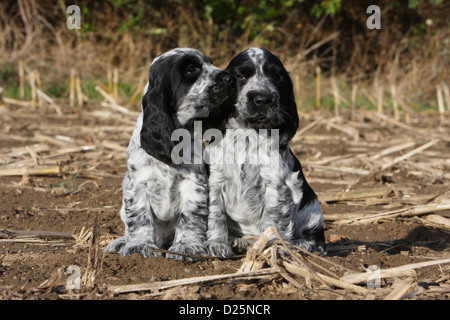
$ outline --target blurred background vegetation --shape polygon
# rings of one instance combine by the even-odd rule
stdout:
[[[449,86],[450,38],[450,0],[386,0],[382,1],[364,0],[357,1],[327,0],[314,1],[302,0],[149,0],[64,1],[4,0],[0,2],[0,86],[5,96],[18,97],[18,61],[23,61],[26,70],[38,70],[45,93],[54,98],[68,97],[70,70],[74,68],[81,79],[83,90],[90,98],[99,98],[94,88],[97,81],[104,81],[113,68],[118,68],[120,97],[126,102],[141,85],[145,84],[149,65],[154,57],[174,47],[194,47],[210,55],[217,66],[224,68],[232,57],[249,46],[266,47],[280,57],[295,80],[301,107],[307,108],[315,105],[315,86],[317,67],[320,67],[322,79],[322,105],[332,105],[332,91],[329,79],[335,77],[344,103],[348,102],[352,87],[357,84],[364,94],[359,96],[357,105],[375,106],[376,95],[373,91],[374,85],[388,92],[393,83],[396,87],[397,93],[410,106],[419,108],[435,106],[436,85],[445,81]],[[369,30],[365,24],[370,15],[365,11],[373,3],[381,8],[381,29]],[[81,8],[81,29],[68,29],[66,23],[68,16],[67,7],[74,4]],[[139,108],[139,98],[133,108]]]

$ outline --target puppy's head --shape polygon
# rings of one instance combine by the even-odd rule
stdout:
[[[223,125],[217,120],[225,118],[234,102],[236,94],[235,79],[229,72],[214,67],[210,58],[195,49],[183,48],[178,48],[169,51],[155,58],[150,68],[148,88],[143,98],[143,124],[141,132],[141,146],[147,153],[161,161],[172,165],[171,154],[174,143],[171,139],[172,132],[178,128],[185,128],[191,131],[194,121],[202,121],[203,130],[213,127]]]
[[[293,90],[292,82],[288,73],[279,59],[267,49],[249,48],[232,59],[226,70],[230,71],[237,79],[238,94],[235,106],[235,118],[240,126],[245,128],[264,129],[279,129],[282,144],[287,142],[294,136],[299,124],[299,120]]]

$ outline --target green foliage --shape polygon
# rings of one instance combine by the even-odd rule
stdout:
[[[57,98],[67,97],[68,93],[68,86],[63,84],[62,83],[53,81],[54,82],[49,83],[48,87],[46,89],[47,93],[51,96]]]
[[[0,85],[3,89],[2,94],[5,96],[15,98],[17,99],[20,98],[19,79],[17,69],[17,65],[10,63],[0,66]],[[31,90],[27,90],[25,87],[25,97],[30,99],[31,95]]]
[[[83,79],[82,83],[83,85],[83,90],[90,99],[103,99],[101,95],[100,95],[95,88],[98,84],[97,85],[98,78],[86,78],[88,79]],[[119,81],[118,85],[119,95],[124,98],[128,100],[133,94],[136,89],[136,84],[129,82],[121,82]]]
[[[83,90],[90,99],[99,99],[102,97],[101,96],[95,89],[96,85],[97,87],[96,79],[92,78],[87,78],[89,79],[83,79],[82,83],[83,85]]]
[[[329,14],[331,16],[335,16],[338,12],[340,8],[341,4],[341,0],[323,0],[317,4],[315,4],[311,10],[311,14],[313,14],[317,19],[325,14]]]
[[[7,97],[18,99],[20,98],[20,93],[17,68],[17,64],[8,64],[0,67],[0,85],[3,89],[2,94]],[[69,94],[69,83],[64,81],[63,82],[53,81],[48,83],[44,83],[43,91],[53,98],[67,98]],[[95,90],[99,78],[86,78],[82,80],[82,90],[90,99],[101,100],[104,98]],[[119,95],[126,100],[129,100],[133,95],[136,89],[136,84],[132,82],[118,82]],[[31,100],[31,89],[29,86],[28,82],[25,82],[24,91],[24,100]],[[142,99],[140,93],[135,101],[139,101]]]
[[[406,0],[408,1],[400,0],[388,0],[387,2],[387,6],[395,8],[398,8],[403,4],[407,3],[408,8],[413,10],[417,8],[422,4],[427,3],[434,5],[440,5],[444,3],[444,0]]]
[[[14,64],[7,64],[0,67],[0,81],[12,80],[12,79],[9,78],[15,74],[16,74],[16,68]],[[15,77],[13,80],[16,80]]]
[[[443,3],[445,1],[443,0],[408,0],[408,8],[412,9],[416,9],[421,3],[423,3],[427,2],[434,5],[439,5]]]
[[[230,23],[234,32],[247,32],[252,39],[260,33],[263,29],[273,30],[274,26],[283,22],[294,5],[304,2],[304,0],[253,0],[247,1],[225,0],[203,0],[205,7],[205,15],[213,18],[215,23],[220,24]]]
[[[178,6],[185,8],[195,7],[198,13],[213,20],[215,30],[219,31],[231,27],[233,34],[248,34],[251,41],[255,39],[264,44],[267,40],[257,36],[263,31],[272,31],[291,17],[300,17],[307,14],[317,19],[325,15],[333,17],[339,14],[344,4],[343,0],[320,0],[316,1],[294,0],[202,0],[198,1],[190,0],[171,0],[164,2],[156,0],[147,1],[141,0],[107,0],[114,10],[119,11],[123,17],[117,27],[118,31],[122,34],[126,32],[134,31],[149,35],[162,35],[169,34],[175,30],[169,30],[161,25],[154,25],[155,21],[161,21],[160,10],[161,6],[174,8]],[[406,4],[410,10],[418,10],[421,4],[428,3],[434,5],[442,5],[444,0],[387,0],[382,2],[383,7],[400,8]],[[95,28],[86,22],[86,30],[81,30],[87,32]],[[182,30],[184,25],[179,25],[176,30]]]
[[[112,5],[114,9],[118,9],[122,7],[130,7],[130,5],[136,5],[136,1],[132,0],[108,0],[108,2]]]
[[[19,99],[20,97],[20,90],[18,85],[16,86],[5,87],[2,93],[5,97],[11,97],[9,98]],[[31,98],[31,90],[30,88],[26,86],[24,90],[24,99],[26,100],[30,100]]]
[[[149,13],[154,11],[155,9],[150,2],[142,0],[107,0],[112,6],[116,10],[124,10],[127,14],[121,21],[118,26],[118,30],[122,35],[128,31],[135,31],[144,32],[142,26],[146,17],[148,17]]]

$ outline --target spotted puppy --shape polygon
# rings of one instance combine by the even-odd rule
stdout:
[[[139,116],[127,150],[127,162],[128,170],[123,181],[123,198],[120,216],[125,225],[125,235],[108,244],[107,251],[116,252],[123,256],[139,253],[146,258],[161,255],[156,249],[167,249],[173,252],[165,256],[170,258],[181,259],[185,257],[176,253],[204,255],[208,253],[205,244],[208,209],[207,204],[208,200],[207,175],[204,163],[196,164],[192,161],[175,164],[173,158],[180,155],[172,153],[177,142],[172,140],[177,128],[191,134],[190,144],[194,144],[193,130],[195,121],[202,121],[203,129],[219,126],[235,96],[235,79],[229,72],[214,67],[210,59],[198,50],[183,48],[177,48],[162,54],[153,61],[149,71],[149,79],[143,99],[142,110]],[[191,148],[192,152],[193,158],[195,148]],[[201,147],[196,153],[203,152]]]
[[[291,150],[288,144],[298,128],[299,122],[291,79],[280,60],[266,49],[250,48],[236,56],[229,64],[226,69],[236,76],[238,93],[233,116],[227,121],[225,138],[209,145],[211,160],[209,190],[210,199],[207,238],[207,247],[212,255],[226,257],[233,254],[230,244],[231,239],[251,235],[260,235],[268,226],[276,226],[282,238],[307,250],[325,252],[324,233],[324,219],[320,205],[314,192],[305,179],[300,163]]]

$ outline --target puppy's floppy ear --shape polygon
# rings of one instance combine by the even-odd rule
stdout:
[[[285,120],[282,128],[280,128],[280,141],[281,145],[287,145],[294,136],[299,126],[299,118],[293,90],[292,89],[288,91],[290,91],[288,103],[282,107],[284,107],[285,117],[284,115]]]
[[[296,132],[299,126],[299,118],[298,114],[297,107],[295,100],[294,92],[292,91],[291,90],[290,103],[287,110],[291,121],[289,121],[287,128],[287,132],[289,136],[289,140],[292,139]]]
[[[165,88],[159,83],[153,83],[157,87],[150,87],[143,97],[143,122],[141,132],[141,146],[148,154],[161,161],[169,165],[174,165],[171,158],[171,152],[174,146],[174,142],[171,139],[172,132],[176,129],[171,115],[174,113],[173,106],[171,102],[171,95],[167,88]]]

